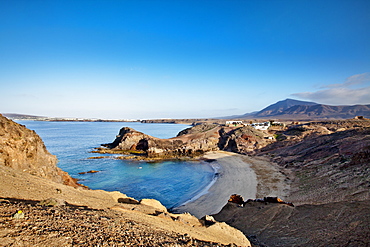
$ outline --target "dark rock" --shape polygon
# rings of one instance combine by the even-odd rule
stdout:
[[[212,216],[206,215],[202,217],[199,221],[200,221],[202,225],[207,227],[215,224],[216,222],[216,221]]]
[[[229,200],[227,201],[241,205],[244,204],[244,200],[242,196],[240,195],[235,194],[231,195]]]

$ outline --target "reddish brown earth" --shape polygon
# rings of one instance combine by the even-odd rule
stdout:
[[[216,220],[225,222],[243,231],[255,246],[370,246],[370,120],[342,120],[336,121],[312,122],[304,124],[288,126],[285,130],[274,131],[277,141],[257,151],[259,155],[270,158],[286,177],[290,185],[290,193],[285,197],[286,201],[294,202],[295,207],[278,204],[253,202],[247,203],[242,207],[232,203],[228,203],[221,212],[214,216]]]

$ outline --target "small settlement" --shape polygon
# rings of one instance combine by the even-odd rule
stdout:
[[[248,124],[243,123],[243,121],[226,121],[226,126],[233,127],[237,127],[250,126],[256,129],[261,130],[268,130],[269,126],[280,125],[278,126],[283,125],[279,122],[269,121],[263,122],[259,122],[253,123],[252,121]]]

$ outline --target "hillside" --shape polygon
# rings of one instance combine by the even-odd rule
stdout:
[[[45,118],[47,117],[42,116],[28,115],[24,114],[10,113],[3,113],[2,115],[10,119],[14,119],[27,120],[35,120]]]
[[[49,153],[40,137],[33,131],[26,128],[22,125],[16,123],[4,117],[0,113],[0,165],[10,167],[14,169],[21,170],[30,174],[49,179],[58,183],[62,183],[76,187],[78,186],[75,180],[71,178],[68,174],[57,167],[57,157]]]
[[[285,129],[276,131],[270,130],[275,136],[277,141],[257,150],[257,154],[263,157],[268,157],[272,163],[277,165],[285,176],[290,185],[289,195],[284,198],[287,202],[292,202],[296,207],[275,203],[255,202],[245,202],[243,208],[230,202],[220,212],[213,217],[219,221],[223,221],[243,231],[256,246],[370,246],[370,195],[369,191],[370,183],[370,120],[336,120],[334,121],[321,121],[289,126]]]

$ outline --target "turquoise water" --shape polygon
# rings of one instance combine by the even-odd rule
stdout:
[[[93,189],[101,189],[109,191],[119,191],[137,199],[148,198],[158,199],[167,208],[176,207],[200,193],[214,178],[214,169],[204,162],[179,162],[169,161],[158,163],[149,163],[141,161],[114,160],[112,155],[106,155],[112,158],[102,159],[87,159],[90,157],[102,155],[90,153],[94,148],[101,146],[100,144],[113,142],[121,127],[130,127],[150,135],[160,138],[170,138],[176,136],[179,131],[189,127],[188,125],[172,124],[144,124],[136,122],[53,122],[31,121],[16,121],[37,132],[43,140],[49,152],[57,156],[59,161],[57,165],[73,177],[81,180],[79,182]],[[90,174],[78,174],[78,173],[96,169],[101,172]]]

